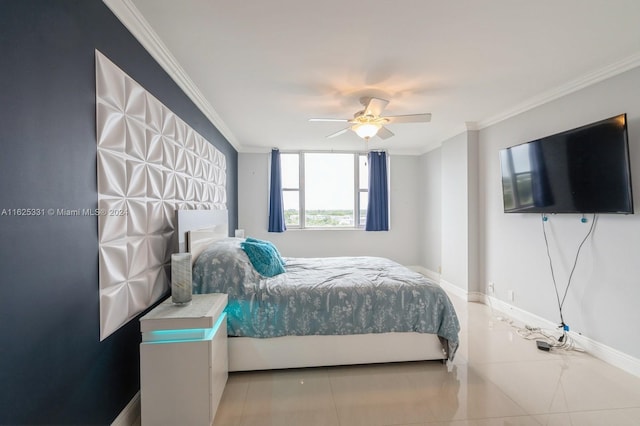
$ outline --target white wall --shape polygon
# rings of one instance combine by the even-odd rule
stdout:
[[[559,321],[558,310],[543,239],[541,216],[532,214],[504,214],[502,205],[499,154],[500,149],[626,112],[628,117],[632,174],[636,190],[634,205],[639,209],[640,169],[640,67],[487,128],[480,131],[479,173],[480,191],[480,281],[483,286],[490,281],[495,283],[495,296],[527,311],[555,322]],[[640,358],[640,219],[637,214],[628,216],[616,215],[600,215],[594,234],[584,245],[565,304],[565,320],[573,330],[634,357]],[[578,245],[587,233],[590,223],[582,224],[579,215],[552,215],[548,223],[548,236],[560,291],[564,292]],[[516,298],[513,302],[507,300],[507,290],[513,290]]]
[[[478,196],[477,170],[478,150],[478,131],[468,131],[443,142],[441,149],[442,170],[441,237],[441,263],[442,267],[441,279],[467,292],[477,292],[478,262],[477,254],[478,244],[478,214],[477,210]]]
[[[421,186],[419,170],[420,162],[417,156],[390,155],[390,232],[368,232],[361,230],[289,230],[283,233],[267,233],[268,217],[269,154],[259,154],[241,153],[238,160],[239,212],[239,228],[244,229],[246,235],[270,240],[276,245],[284,256],[299,257],[354,256],[362,255],[386,257],[405,265],[420,265],[420,239],[417,227],[422,218],[419,208],[418,190]]]
[[[421,213],[418,224],[420,233],[420,265],[424,267],[433,273],[440,274],[441,264],[442,203],[441,149],[439,148],[424,154],[420,157],[419,168],[420,183],[418,201],[419,199],[419,210]]]
[[[442,143],[442,220],[441,263],[442,267],[441,274],[442,279],[462,289],[467,291],[468,262],[467,243],[468,239],[467,212],[467,135],[463,133]]]
[[[479,243],[480,239],[479,226],[479,183],[478,181],[479,169],[478,157],[479,153],[479,133],[476,129],[472,131],[467,131],[467,168],[468,172],[467,177],[467,219],[468,239],[467,243],[468,257],[468,269],[467,274],[468,292],[473,293],[482,292],[483,288],[480,284],[479,279]]]

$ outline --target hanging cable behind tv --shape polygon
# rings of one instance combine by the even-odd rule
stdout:
[[[578,262],[580,253],[586,241],[592,234],[599,215],[594,213],[589,230],[579,245],[575,257],[562,298],[560,298],[557,282],[553,265],[553,261],[550,253],[548,240],[545,225],[549,218],[544,214],[542,214],[542,227],[546,250],[548,260],[557,301],[559,311],[560,321],[559,328],[562,328],[562,334],[558,339],[559,345],[552,344],[548,347],[549,341],[545,340],[541,348],[539,343],[538,348],[542,350],[548,350],[557,346],[561,347],[566,345],[568,341],[568,337],[567,332],[571,329],[565,321],[563,314],[563,309],[569,289],[572,283],[572,279]],[[585,224],[587,220],[584,214],[580,221]]]

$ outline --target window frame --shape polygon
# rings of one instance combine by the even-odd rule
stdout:
[[[281,151],[281,155],[289,155],[294,154],[298,155],[298,188],[282,186],[283,198],[285,192],[298,192],[299,223],[296,225],[286,223],[287,229],[304,230],[364,230],[365,226],[366,216],[362,221],[360,217],[361,211],[360,201],[361,193],[369,191],[368,182],[366,188],[360,188],[360,157],[365,157],[365,161],[368,161],[368,152],[358,151],[336,151],[303,150],[299,151]],[[305,200],[307,191],[305,177],[306,154],[349,154],[353,156],[354,169],[353,220],[354,224],[350,226],[307,226],[306,221],[306,211]]]

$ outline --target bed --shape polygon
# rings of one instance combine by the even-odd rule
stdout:
[[[388,259],[372,257],[298,258],[284,257],[284,272],[268,277],[260,274],[243,248],[245,239],[227,237],[226,217],[217,212],[210,225],[202,229],[190,229],[188,215],[200,216],[194,226],[200,228],[208,221],[199,214],[179,210],[179,235],[184,235],[185,248],[193,254],[193,293],[223,292],[228,294],[227,321],[229,353],[229,371],[239,371],[426,360],[452,360],[457,349],[459,325],[454,308],[446,294],[437,284],[399,264]]]

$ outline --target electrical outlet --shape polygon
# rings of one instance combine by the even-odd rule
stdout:
[[[494,294],[495,290],[495,287],[494,282],[489,282],[487,286],[487,290],[489,294]]]
[[[514,290],[508,290],[507,294],[508,298],[509,301],[513,302],[515,299],[515,297]]]

